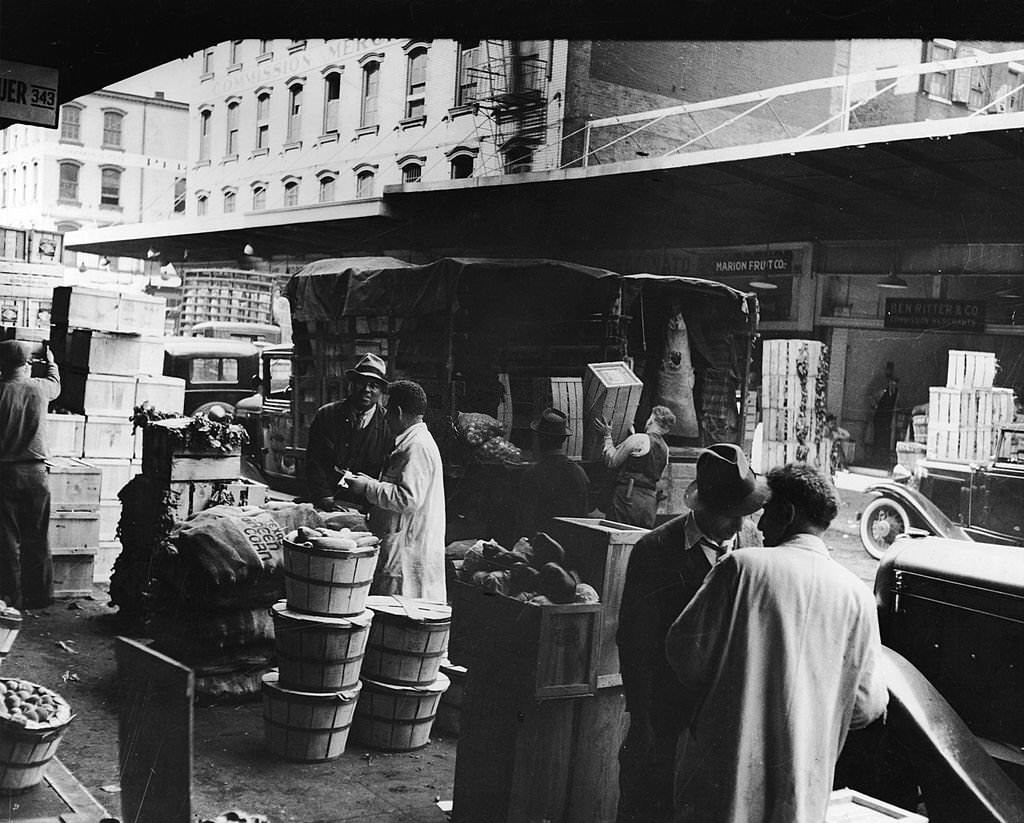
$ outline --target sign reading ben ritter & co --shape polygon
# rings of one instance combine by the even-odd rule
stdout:
[[[886,298],[884,327],[894,329],[924,329],[954,331],[982,332],[985,327],[985,303],[980,301],[965,301],[937,299]]]

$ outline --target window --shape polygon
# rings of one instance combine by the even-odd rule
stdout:
[[[273,54],[273,39],[259,39],[259,52],[260,56]]]
[[[238,156],[239,112],[240,105],[238,101],[233,101],[228,104],[226,122],[226,129],[227,137],[225,151],[227,156]]]
[[[240,64],[240,48],[243,41],[241,40],[231,40],[229,46],[229,61],[228,59],[229,66],[234,66]]]
[[[120,203],[121,177],[121,170],[112,168],[104,168],[101,172],[101,193],[100,202],[101,206],[119,207]]]
[[[284,188],[284,207],[296,206],[298,204],[299,182],[292,180],[285,183]]]
[[[255,211],[264,210],[266,207],[266,186],[263,184],[256,184],[252,190],[252,209]]]
[[[186,190],[187,186],[185,178],[176,178],[174,186],[174,190],[173,213],[178,214],[184,214],[186,209]]]
[[[209,75],[213,73],[213,67],[214,49],[210,48],[211,49],[205,49],[202,56],[202,64],[201,75]]]
[[[236,206],[236,193],[233,191],[225,191],[223,197],[223,209],[224,213],[234,213]]]
[[[204,194],[197,195],[196,208],[197,216],[205,216],[208,212],[208,195]]]
[[[257,119],[256,146],[257,149],[265,149],[269,147],[269,126],[270,96],[270,92],[261,92],[257,98],[257,106],[256,121]]]
[[[422,177],[422,165],[418,163],[407,163],[402,168],[402,177],[403,183],[415,183],[420,181]]]
[[[32,168],[32,198],[33,202],[38,202],[39,166],[38,162],[34,161]]]
[[[231,358],[195,358],[190,365],[190,375],[189,379],[191,383],[236,383],[238,378],[238,360]]]
[[[61,130],[61,139],[76,142],[80,142],[81,138],[81,107],[66,105],[62,107],[60,120]]]
[[[336,71],[326,75],[324,79],[324,112],[323,133],[328,134],[338,132],[341,83],[341,73]]]
[[[108,111],[104,112],[103,129],[103,147],[122,147],[122,128],[124,115],[119,112]]]
[[[923,90],[927,93],[946,100],[951,99],[952,89],[952,79],[953,71],[945,70],[923,75]],[[933,40],[926,45],[926,62],[934,62],[953,58],[956,46],[954,42],[943,40]]]
[[[970,69],[970,85],[967,102],[969,108],[973,110],[984,109],[988,104],[991,98],[991,74],[993,66],[975,66]]]
[[[478,99],[478,71],[481,60],[480,40],[459,41],[458,85],[455,102],[457,106],[467,105],[474,102]]]
[[[407,91],[405,113],[405,118],[416,118],[424,116],[425,106],[426,75],[427,61],[427,49],[420,47],[411,51],[408,56],[407,85]]]
[[[27,202],[28,182],[28,165],[22,165],[21,188],[21,201],[23,205]]]
[[[17,189],[18,171],[16,167],[11,169],[11,183],[10,202],[12,206],[17,205]]]
[[[363,170],[358,173],[356,179],[356,198],[368,198],[374,196],[374,187],[375,175],[373,171],[367,170]]]
[[[542,90],[545,78],[545,61],[541,60],[540,55],[543,41],[530,40],[514,41],[513,45],[515,52],[513,63],[513,76],[514,90],[522,92],[538,92]]]
[[[5,171],[0,174],[0,207],[7,207],[8,191],[8,187],[7,172]]]
[[[528,172],[532,170],[533,158],[533,151],[529,146],[521,144],[513,144],[504,150],[505,174],[512,174]]]
[[[77,202],[79,198],[79,164],[72,162],[60,162],[59,189],[59,200],[65,202]]]
[[[289,100],[287,130],[287,142],[291,143],[296,142],[300,139],[301,131],[301,113],[303,86],[301,83],[296,83],[289,87]]]
[[[320,177],[319,184],[319,202],[333,202],[335,199],[335,177],[331,175],[325,175]]]
[[[200,111],[199,153],[199,161],[209,161],[210,157],[210,140],[212,113],[210,109]]]
[[[1011,112],[1017,112],[1024,111],[1024,67],[1019,64],[1012,63],[1009,65],[1008,86],[1009,96],[1004,100],[1005,110]]]
[[[377,62],[369,62],[363,68],[361,111],[360,126],[367,126],[376,125],[378,120],[379,71],[381,65]]]

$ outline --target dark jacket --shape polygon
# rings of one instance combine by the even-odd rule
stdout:
[[[308,496],[315,503],[337,496],[344,500],[336,486],[342,475],[335,469],[347,469],[354,473],[363,473],[378,479],[394,446],[394,438],[387,425],[384,408],[378,407],[366,429],[356,429],[357,414],[347,399],[326,404],[318,410],[310,427],[306,453],[306,480]]]
[[[41,461],[49,455],[46,445],[46,424],[48,403],[60,394],[59,370],[55,363],[48,363],[46,378],[35,378],[19,375],[0,379],[0,455],[0,462],[28,462]]]
[[[584,517],[590,510],[588,498],[589,480],[582,468],[563,454],[546,454],[535,465],[524,471],[520,483],[520,500],[517,522],[518,536],[531,536],[538,531],[542,531],[553,517]]]

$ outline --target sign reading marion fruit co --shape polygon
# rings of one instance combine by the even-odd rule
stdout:
[[[57,125],[57,93],[58,73],[56,69],[9,61],[0,60],[0,120],[4,120],[53,127]]]
[[[711,276],[738,275],[742,276],[776,274],[793,274],[793,250],[767,250],[764,251],[702,253],[701,272]]]
[[[887,298],[885,304],[884,328],[897,329],[930,329],[934,330],[979,332],[985,329],[985,303],[980,301],[963,301],[939,299],[921,299]]]

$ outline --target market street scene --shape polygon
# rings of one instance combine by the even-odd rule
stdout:
[[[1024,186],[1024,42],[945,39],[690,40],[371,38],[237,39],[221,24],[112,64],[35,39],[0,50],[0,819],[28,823],[823,823],[1024,821],[1024,334],[1024,231],[1014,207]]]

